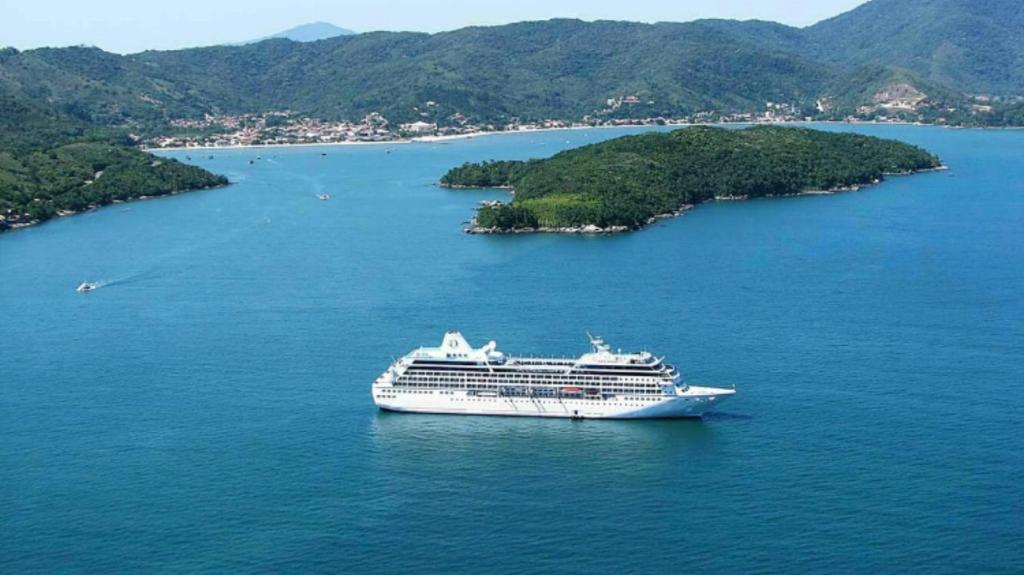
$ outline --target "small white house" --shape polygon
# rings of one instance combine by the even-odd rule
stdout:
[[[401,131],[416,135],[428,135],[436,133],[437,129],[437,124],[433,123],[429,123],[421,121],[418,121],[413,123],[401,125]]]

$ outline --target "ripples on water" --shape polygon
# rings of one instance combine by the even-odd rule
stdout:
[[[196,163],[231,175],[233,187],[107,209],[0,236],[0,359],[0,504],[3,510],[0,568],[8,572],[98,571],[601,572],[1016,572],[1024,562],[1024,503],[1021,496],[1024,339],[1022,227],[1024,223],[1024,133],[859,126],[858,131],[904,139],[938,152],[955,173],[899,178],[862,193],[705,206],[640,233],[609,238],[465,236],[459,226],[479,200],[504,194],[439,190],[431,185],[447,168],[473,159],[532,157],[619,134],[606,130],[488,137],[442,145],[330,148],[214,152]],[[666,354],[694,384],[736,385],[740,394],[704,421],[613,422],[397,415],[374,410],[368,384],[392,359],[456,327],[478,344],[492,338],[513,353],[577,353],[586,348],[585,331],[599,332],[617,346]],[[101,280],[105,288],[86,295],[73,292],[80,280]]]

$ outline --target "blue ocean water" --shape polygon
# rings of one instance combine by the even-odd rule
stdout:
[[[477,202],[503,193],[443,190],[432,185],[447,168],[473,159],[538,157],[633,130],[598,130],[505,135],[433,144],[192,152],[192,162],[226,174],[236,183],[229,188],[121,205],[0,236],[0,570],[7,572],[675,573],[679,572],[1020,573],[1024,566],[1024,132],[881,126],[835,127],[918,143],[940,154],[952,171],[897,178],[858,193],[707,205],[638,233],[611,237],[467,236],[460,229]],[[369,384],[395,356],[438,340],[446,329],[460,329],[477,345],[493,338],[507,352],[574,354],[585,351],[588,330],[625,349],[649,348],[678,364],[691,383],[737,387],[739,394],[704,421],[613,422],[380,414],[371,403]],[[90,295],[73,291],[85,279],[105,284]]]

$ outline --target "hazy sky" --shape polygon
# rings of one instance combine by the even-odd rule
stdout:
[[[123,53],[152,49],[166,49],[240,41],[261,37],[307,22],[325,21],[357,31],[388,30],[442,31],[472,25],[485,25],[560,17],[646,21],[685,21],[708,17],[772,20],[800,27],[854,8],[865,0],[522,0],[490,2],[479,0],[294,0],[266,2],[239,0],[0,0],[0,46],[10,45],[20,49],[85,44]]]

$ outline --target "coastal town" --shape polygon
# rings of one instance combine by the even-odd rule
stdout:
[[[946,106],[937,106],[929,100],[928,95],[907,84],[893,84],[877,92],[869,103],[860,106],[851,114],[840,114],[834,101],[821,97],[810,107],[788,102],[764,102],[762,110],[746,112],[704,111],[676,117],[644,117],[639,111],[653,103],[633,94],[606,99],[604,107],[575,121],[556,119],[524,121],[515,118],[505,123],[477,123],[459,113],[438,121],[430,121],[426,118],[406,123],[394,123],[380,113],[370,113],[358,121],[334,121],[307,116],[288,110],[236,115],[208,114],[203,117],[171,120],[166,134],[138,139],[144,148],[199,148],[277,145],[397,142],[406,141],[428,141],[487,133],[576,128],[659,125],[787,123],[794,122],[826,121],[957,125],[963,122],[951,122],[950,118],[992,111],[991,102],[981,96],[963,110]],[[426,102],[425,109],[436,107],[436,102]]]
[[[152,137],[142,141],[143,146],[149,148],[205,148],[274,145],[370,143],[409,141],[426,141],[455,137],[466,137],[485,133],[612,126],[651,125],[683,125],[702,120],[698,117],[692,118],[599,119],[588,117],[576,122],[553,119],[536,122],[521,122],[517,120],[503,124],[474,124],[454,117],[449,125],[423,121],[394,124],[379,113],[371,113],[358,122],[330,121],[297,115],[289,111],[276,111],[261,114],[227,115],[209,115],[196,119],[178,119],[170,122],[171,134]]]
[[[379,113],[368,114],[360,121],[331,121],[299,115],[291,111],[274,111],[256,114],[230,115],[207,115],[201,118],[171,120],[169,134],[142,139],[142,146],[149,148],[204,148],[275,145],[397,142],[402,141],[426,141],[488,133],[578,128],[725,123],[763,123],[813,121],[814,117],[802,114],[799,107],[793,104],[768,102],[762,112],[724,114],[710,111],[679,117],[608,117],[608,113],[635,102],[635,96],[608,100],[608,107],[593,115],[585,116],[578,121],[551,119],[530,122],[515,120],[502,124],[477,124],[457,115],[444,124],[422,121],[394,124]]]

